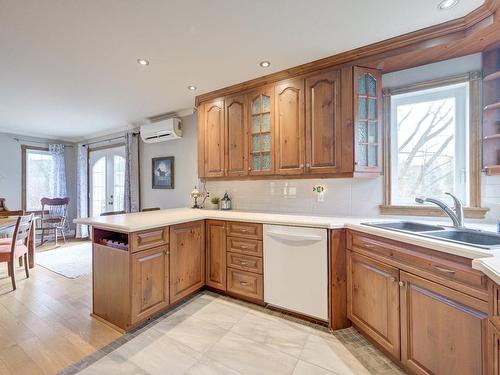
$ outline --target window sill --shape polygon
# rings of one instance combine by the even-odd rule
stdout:
[[[447,216],[440,208],[434,207],[428,207],[424,206],[420,207],[416,206],[394,206],[380,205],[380,213],[383,215],[393,215],[416,216],[443,217]],[[474,207],[468,207],[464,208],[464,218],[483,219],[489,210],[488,208]]]

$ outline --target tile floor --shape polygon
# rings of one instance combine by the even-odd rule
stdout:
[[[271,375],[290,374],[298,375],[359,374],[404,374],[397,366],[371,345],[352,328],[331,333],[324,328],[302,322],[296,319],[256,306],[208,292],[204,292],[134,332],[126,335],[94,354],[65,370],[64,374],[77,373],[89,375],[96,374],[190,374],[232,374]]]

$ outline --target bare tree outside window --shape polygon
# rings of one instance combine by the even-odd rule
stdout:
[[[467,83],[434,89],[422,90],[393,96],[391,100],[392,122],[391,128],[392,140],[391,148],[393,157],[391,161],[392,193],[393,204],[414,204],[415,195],[422,195],[440,197],[446,192],[451,192],[458,195],[467,203],[467,123]]]

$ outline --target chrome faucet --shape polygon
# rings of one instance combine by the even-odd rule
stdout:
[[[446,194],[452,197],[454,204],[454,208],[452,209],[444,202],[440,200],[432,198],[428,198],[423,196],[417,196],[415,199],[416,202],[422,204],[427,202],[432,203],[438,206],[449,216],[452,221],[455,228],[458,229],[464,229],[464,224],[463,203],[456,196],[448,192],[444,194]]]

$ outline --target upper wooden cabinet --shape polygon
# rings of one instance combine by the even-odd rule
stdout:
[[[199,120],[199,178],[244,178],[250,176],[284,177],[289,176],[312,177],[347,177],[359,174],[368,176],[380,173],[382,169],[381,104],[381,74],[378,70],[356,67],[345,67],[341,69],[323,70],[307,75],[292,78],[201,104],[198,112]]]
[[[382,169],[382,131],[381,127],[382,99],[382,94],[381,75],[380,71],[373,69],[358,67],[354,67],[353,81],[354,95],[354,120],[355,128],[354,132],[355,146],[355,172],[381,173]]]
[[[224,119],[224,100],[215,100],[206,103],[201,107],[200,119],[202,123],[200,135],[204,139],[203,156],[202,160],[203,166],[203,177],[220,177],[224,176],[225,162],[225,143],[226,139]]]
[[[274,106],[274,95],[272,86],[266,86],[248,94],[249,110],[248,124],[250,130],[248,139],[249,147],[249,165],[248,169],[250,175],[267,175],[274,174],[274,143],[275,133],[273,104]]]
[[[225,164],[225,171],[227,176],[244,176],[248,174],[248,162],[247,121],[247,102],[246,95],[234,95],[226,98],[224,106],[225,110],[225,117],[227,140],[227,149],[225,152],[226,157]]]
[[[295,79],[277,83],[275,88],[276,108],[275,117],[276,139],[275,138],[276,150],[276,174],[304,174],[305,142],[304,99],[304,79]]]
[[[305,167],[307,172],[314,174],[329,174],[339,172],[342,156],[341,142],[342,138],[341,110],[340,89],[340,72],[336,70],[319,74],[309,77],[305,81],[306,110],[305,113],[305,146],[306,152],[305,156],[306,160]]]

